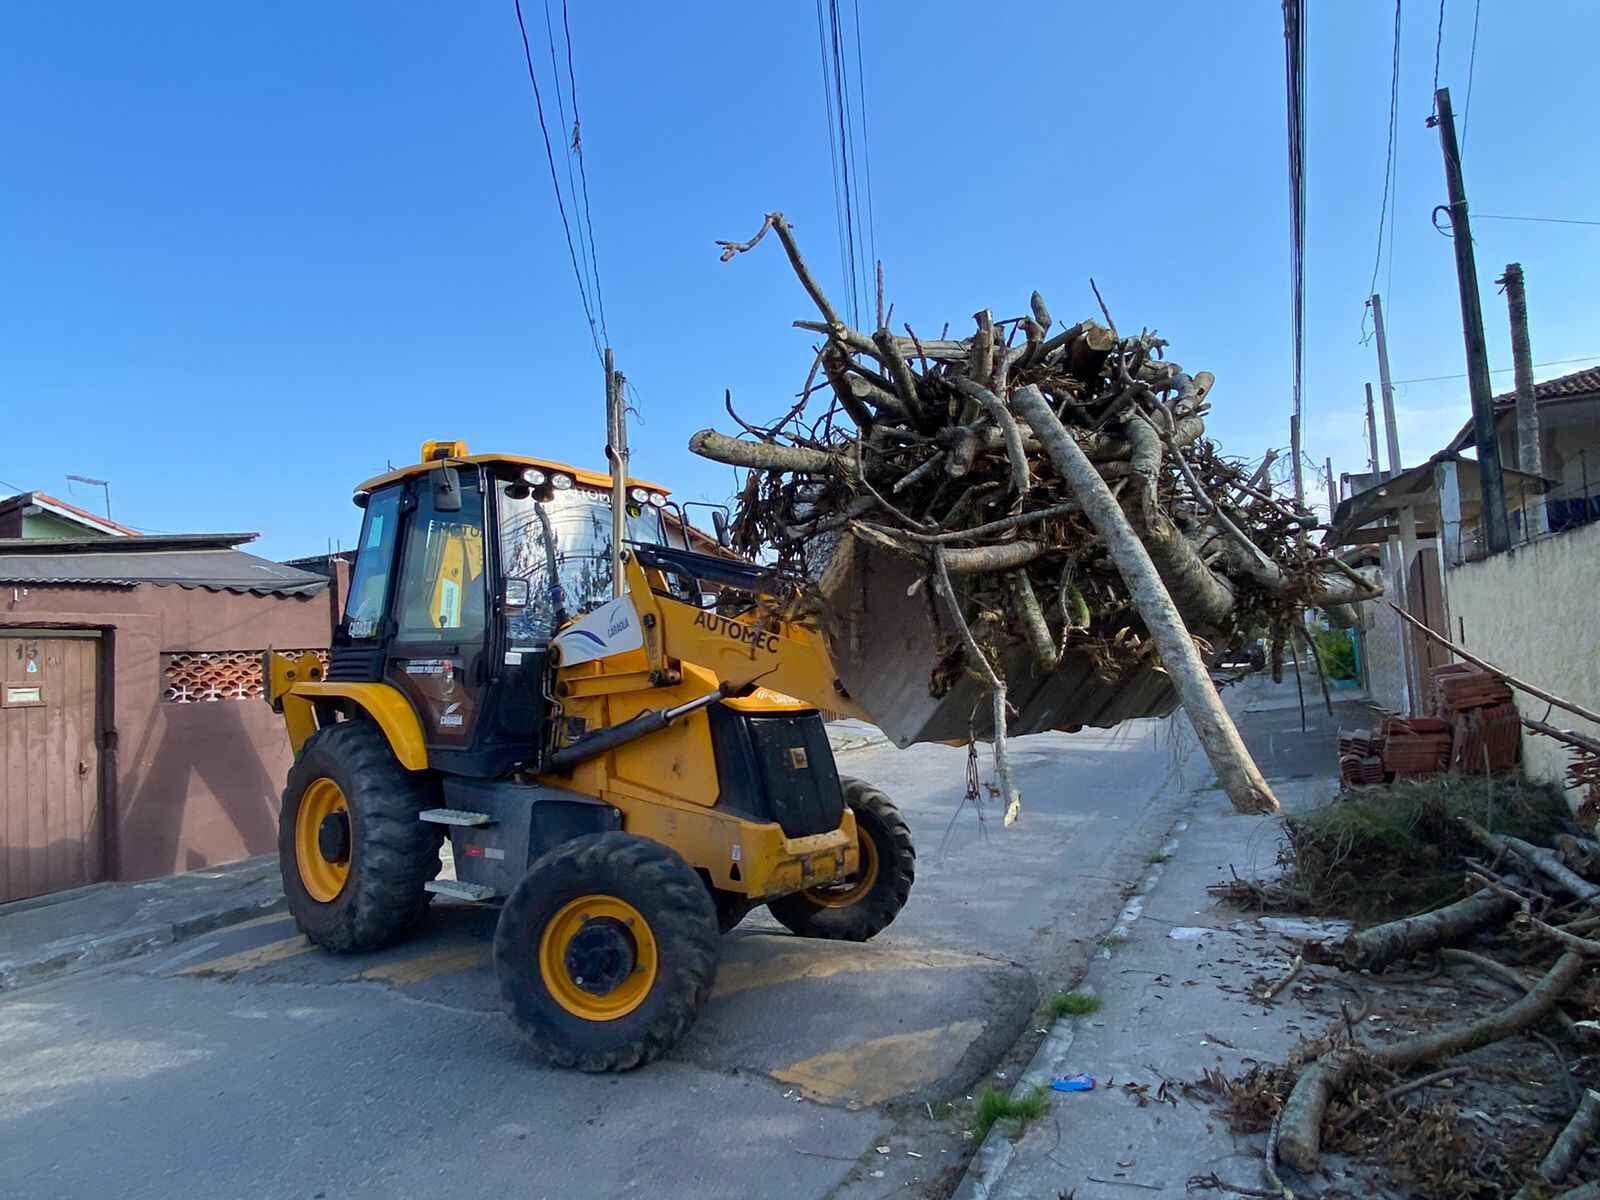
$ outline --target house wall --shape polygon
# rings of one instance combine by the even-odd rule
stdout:
[[[1591,710],[1600,710],[1600,611],[1594,600],[1600,593],[1600,524],[1591,524],[1515,547],[1505,553],[1462,565],[1446,572],[1450,617],[1458,643],[1495,666]],[[1524,769],[1533,778],[1561,784],[1569,757],[1564,746],[1524,730],[1522,738]],[[1600,739],[1600,726],[1557,711],[1550,721]],[[1542,716],[1543,705],[1519,694],[1518,704],[1529,715]],[[1567,793],[1575,808],[1584,798],[1580,793]]]
[[[29,586],[0,593],[0,627],[101,629],[104,707],[103,805],[109,828],[107,868],[113,879],[143,879],[275,851],[279,795],[291,756],[282,723],[260,699],[224,699],[195,703],[171,703],[164,700],[163,654],[327,648],[339,587],[308,596],[273,596],[145,584],[133,586]]]
[[[104,536],[113,536],[81,523],[68,520],[49,512],[41,512],[21,515],[20,537],[32,539],[77,538]]]

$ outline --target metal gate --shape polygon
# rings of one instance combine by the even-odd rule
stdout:
[[[99,641],[96,633],[52,630],[44,634],[0,632],[0,903],[100,881],[104,873],[103,829],[101,809],[98,662]]]

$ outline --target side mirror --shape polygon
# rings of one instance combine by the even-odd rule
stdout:
[[[525,578],[509,578],[503,581],[502,592],[502,606],[508,612],[523,610],[529,606],[531,595],[531,588],[529,580]]]
[[[712,521],[718,543],[722,548],[727,549],[731,548],[731,539],[728,524],[728,518],[722,510],[712,510]]]
[[[459,512],[462,507],[460,477],[456,468],[448,466],[441,466],[433,469],[430,474],[433,507],[436,512]]]

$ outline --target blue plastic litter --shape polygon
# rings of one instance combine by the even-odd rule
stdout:
[[[1063,1092],[1080,1092],[1092,1090],[1095,1086],[1095,1081],[1093,1076],[1087,1073],[1081,1073],[1076,1075],[1059,1077],[1052,1080],[1050,1086],[1052,1090]]]

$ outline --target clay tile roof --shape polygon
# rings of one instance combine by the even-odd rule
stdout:
[[[1538,402],[1600,394],[1600,367],[1592,367],[1535,384],[1535,395]],[[1510,392],[1495,396],[1494,402],[1496,410],[1509,410],[1515,407],[1515,392]]]
[[[0,511],[34,504],[68,517],[86,526],[112,536],[140,536],[139,531],[103,517],[42,491],[34,490],[0,499]]]

